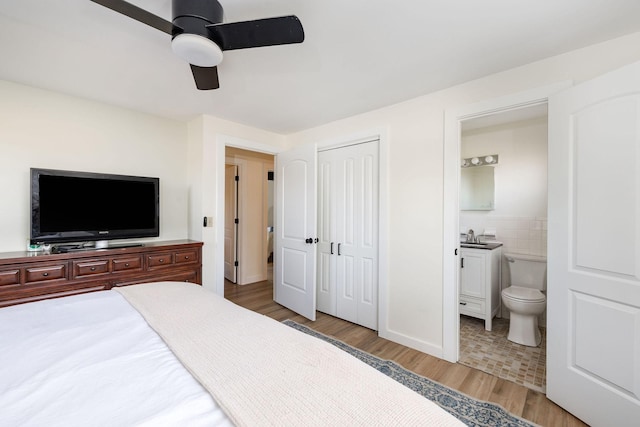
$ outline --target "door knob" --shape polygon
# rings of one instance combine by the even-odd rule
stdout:
[[[311,238],[307,238],[306,240],[305,238],[305,243],[310,244],[314,243],[313,242],[313,239]]]

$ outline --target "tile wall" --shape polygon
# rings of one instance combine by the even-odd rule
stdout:
[[[497,232],[495,239],[503,243],[503,252],[510,252],[541,256],[547,256],[547,218],[537,217],[485,217],[480,219],[471,215],[460,214],[460,227],[461,233],[469,229],[473,229],[476,235],[481,234],[487,229],[493,229]]]

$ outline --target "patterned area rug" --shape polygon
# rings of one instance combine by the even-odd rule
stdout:
[[[514,416],[498,405],[491,403],[477,400],[427,378],[416,374],[391,361],[382,359],[350,346],[342,341],[329,337],[291,320],[286,320],[282,322],[293,328],[328,342],[357,358],[437,404],[467,425],[480,427],[489,426],[529,427],[535,425],[521,418]]]

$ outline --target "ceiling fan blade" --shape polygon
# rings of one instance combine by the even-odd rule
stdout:
[[[199,90],[210,90],[219,88],[219,82],[218,78],[217,67],[201,67],[191,64],[190,64],[192,72],[196,85]]]
[[[122,0],[90,0],[119,13],[171,35],[173,29],[173,25],[171,22],[167,21],[160,17],[127,2]]]
[[[210,38],[223,50],[230,50],[286,44],[301,43],[304,39],[304,31],[301,23],[297,16],[288,16],[230,23],[216,24],[205,25],[209,31]]]

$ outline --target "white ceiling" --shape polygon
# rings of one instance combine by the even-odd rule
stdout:
[[[212,91],[196,91],[188,65],[172,54],[169,35],[113,12],[88,0],[0,0],[0,79],[71,94],[157,115],[185,120],[201,114],[207,114],[283,134],[287,134],[412,98],[496,72],[640,30],[640,0],[634,0],[305,0],[222,0],[226,22],[295,14],[303,23],[306,38],[303,44],[270,47],[226,52],[223,62],[219,67],[220,89]],[[170,0],[130,0],[137,5],[171,21]]]

